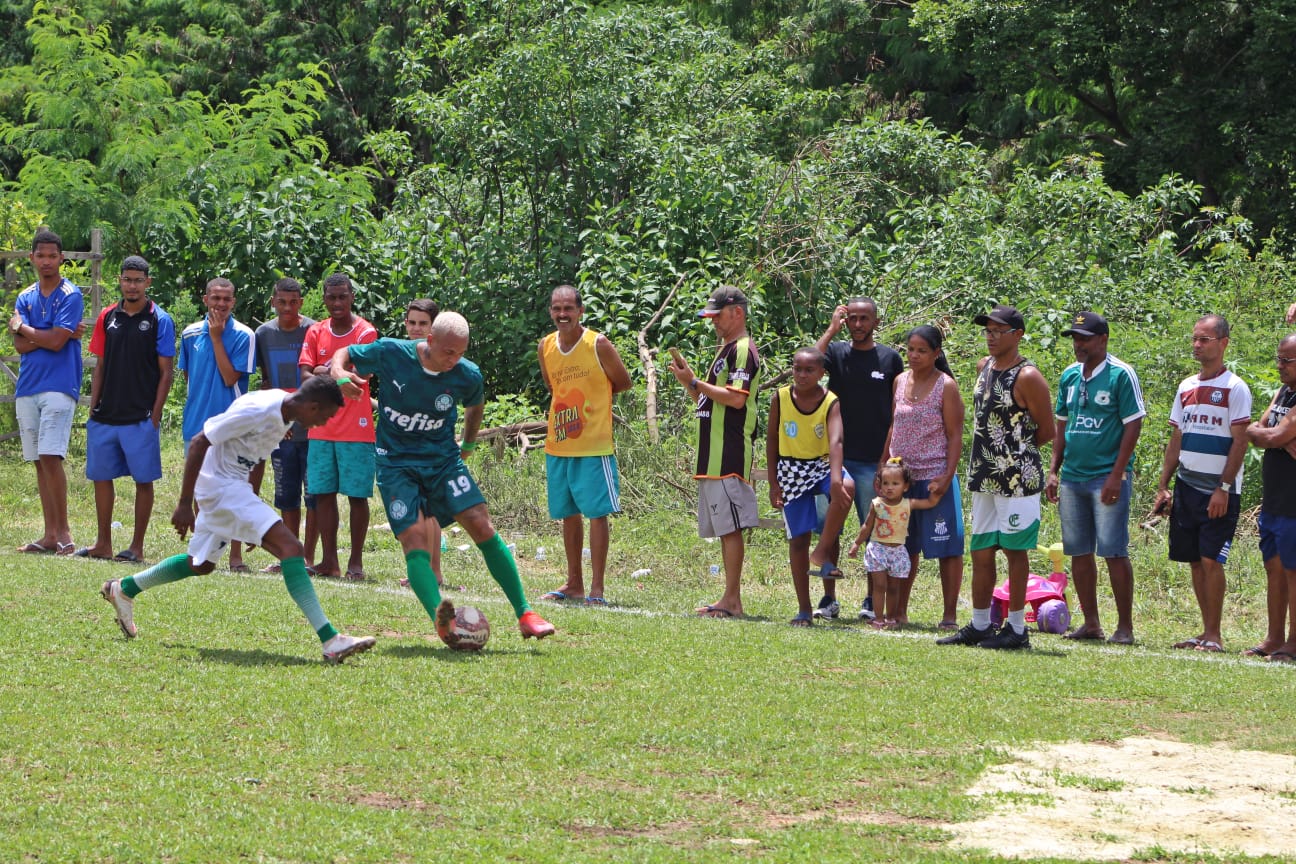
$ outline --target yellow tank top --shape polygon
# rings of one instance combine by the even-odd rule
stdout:
[[[559,348],[557,332],[547,335],[542,342],[541,351],[552,392],[545,449],[546,454],[565,457],[610,455],[614,452],[612,426],[612,386],[599,361],[596,349],[597,332],[586,328],[577,344],[566,354]]]
[[[826,457],[829,453],[827,418],[829,410],[838,397],[829,391],[816,410],[809,414],[802,413],[796,406],[791,394],[791,385],[779,388],[779,456],[797,459],[814,459]]]

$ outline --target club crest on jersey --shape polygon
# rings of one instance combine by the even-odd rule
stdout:
[[[399,499],[392,502],[390,509],[390,517],[397,520],[402,519],[409,513],[406,503]]]
[[[1213,389],[1210,394],[1210,400],[1212,403],[1217,405],[1222,403],[1224,396],[1223,391],[1217,389]]]
[[[434,402],[434,407],[436,411],[441,412],[449,411],[453,406],[453,398],[448,394],[443,393],[437,396]]]

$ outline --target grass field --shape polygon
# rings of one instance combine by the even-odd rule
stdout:
[[[979,776],[1017,750],[1061,742],[1113,742],[1134,736],[1296,755],[1296,730],[1290,722],[1296,679],[1291,670],[1237,657],[1263,630],[1263,579],[1252,536],[1238,540],[1225,616],[1226,656],[1172,651],[1168,644],[1197,630],[1187,571],[1165,564],[1161,537],[1142,537],[1136,554],[1138,646],[1119,650],[1035,636],[1033,651],[1007,655],[933,645],[938,593],[930,564],[914,588],[913,629],[882,635],[844,623],[799,630],[785,626],[794,608],[779,535],[758,532],[749,554],[746,621],[697,621],[687,611],[718,596],[718,581],[706,572],[719,547],[697,539],[687,512],[664,504],[656,516],[619,519],[614,527],[609,610],[536,605],[560,630],[544,643],[521,642],[504,600],[474,553],[448,552],[448,574],[468,588],[453,598],[482,607],[495,627],[491,643],[479,657],[442,648],[411,592],[398,588],[398,558],[391,534],[371,534],[368,584],[317,583],[325,609],[341,629],[380,636],[377,648],[339,668],[318,661],[318,644],[277,577],[216,573],[145,593],[135,606],[140,639],[123,641],[97,591],[103,580],[133,572],[125,565],[0,552],[0,670],[0,861],[192,862],[615,861],[957,861],[998,859],[950,847],[947,825],[983,818],[994,802],[965,794]],[[32,471],[9,452],[0,464],[3,551],[40,534]],[[551,526],[499,525],[517,547],[531,598],[562,582],[561,541]],[[162,483],[148,549],[149,560],[180,550],[167,524],[175,487]],[[536,499],[534,472],[523,466],[499,492],[502,511]],[[1151,839],[1137,860],[1236,860],[1226,848],[1174,853]],[[84,543],[94,531],[89,488],[73,478],[73,534]],[[856,608],[862,582],[849,580],[841,593]],[[1290,777],[1283,798],[1296,799],[1296,777]]]

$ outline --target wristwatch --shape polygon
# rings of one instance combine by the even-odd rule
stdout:
[[[1231,493],[1231,483],[1226,481],[1221,480],[1219,486],[1220,489],[1226,492]]]

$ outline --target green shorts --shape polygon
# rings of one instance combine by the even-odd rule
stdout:
[[[309,495],[341,494],[351,498],[369,499],[372,495],[375,472],[375,444],[362,442],[340,442],[311,439],[308,447],[306,487]]]
[[[433,516],[443,528],[455,521],[457,515],[474,506],[485,503],[485,499],[461,458],[451,462],[435,464],[424,463],[394,465],[379,463],[377,467],[377,481],[389,523],[394,534],[398,535],[418,522],[420,512],[425,516]]]

